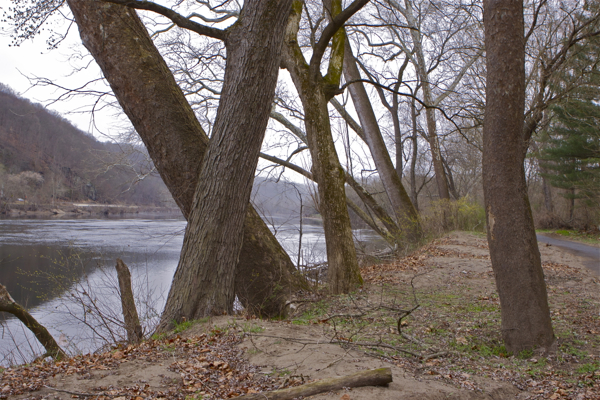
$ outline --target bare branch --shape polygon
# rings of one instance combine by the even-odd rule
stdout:
[[[165,17],[171,20],[179,27],[207,36],[225,41],[227,37],[227,32],[220,29],[200,24],[189,19],[169,8],[146,0],[104,0],[102,1],[121,5],[136,9],[152,11]]]

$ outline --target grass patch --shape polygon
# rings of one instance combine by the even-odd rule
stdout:
[[[564,229],[556,230],[545,229],[543,230],[537,230],[537,232],[542,233],[546,233],[555,234],[563,237],[570,240],[580,242],[585,244],[598,246],[600,243],[600,233],[574,230],[568,230]]]
[[[192,327],[195,323],[195,321],[184,321],[180,323],[178,323],[175,321],[173,321],[174,325],[173,333],[176,334],[180,333]]]
[[[592,363],[588,363],[584,364],[577,368],[576,372],[579,374],[586,374],[593,373],[599,370],[600,370],[600,363],[598,362],[594,362]]]
[[[154,333],[151,337],[151,339],[156,341],[160,341],[166,338],[167,336],[167,334],[165,333],[159,333],[161,334]]]
[[[266,329],[263,327],[255,324],[249,323],[245,323],[242,329],[244,332],[253,333],[260,333],[264,331]]]

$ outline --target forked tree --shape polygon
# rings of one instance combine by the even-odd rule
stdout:
[[[256,213],[252,209],[244,221],[254,170],[267,121],[277,76],[282,35],[291,2],[247,1],[237,23],[226,31],[180,20],[158,5],[155,11],[168,14],[181,24],[191,23],[186,28],[225,41],[228,51],[228,62],[219,111],[211,142],[207,143],[206,137],[174,79],[133,10],[106,2],[73,0],[69,2],[79,27],[83,42],[98,62],[121,104],[146,144],[160,172],[189,221],[182,255],[162,320],[161,329],[167,329],[173,320],[193,319],[206,314],[232,311],[234,295],[234,281],[242,239],[242,226],[246,225],[245,246],[242,264],[250,266],[240,278],[247,282],[259,275],[263,277],[257,285],[271,286],[270,292],[261,297],[264,302],[277,299],[271,310],[273,314],[282,304],[282,296],[272,290],[279,285],[281,292],[289,292],[290,261],[279,246],[269,241],[271,237],[265,233]],[[256,307],[261,299],[250,298]],[[145,84],[139,85],[141,75]],[[140,3],[129,2],[132,6]]]

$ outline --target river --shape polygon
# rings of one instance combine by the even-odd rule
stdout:
[[[130,268],[140,318],[148,331],[155,324],[164,304],[171,280],[178,262],[186,223],[183,218],[154,217],[150,218],[53,219],[0,219],[0,280],[15,300],[29,309],[36,319],[45,326],[68,352],[76,353],[93,351],[117,339],[124,333],[122,329],[114,329],[114,320],[120,320],[120,303],[115,268],[116,258],[121,258]],[[0,366],[31,361],[32,355],[44,353],[35,339],[19,321],[9,315],[0,326]],[[303,221],[302,230],[301,264],[323,262],[326,257],[322,226],[319,221],[311,219]],[[269,218],[270,227],[293,260],[297,261],[300,233],[298,220],[279,216]],[[377,240],[374,232],[357,229],[354,233],[359,243]]]

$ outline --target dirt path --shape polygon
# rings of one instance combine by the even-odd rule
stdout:
[[[319,395],[314,399],[421,399],[600,399],[600,280],[583,265],[584,259],[552,246],[540,245],[558,347],[554,355],[528,354],[508,355],[500,340],[500,312],[485,238],[458,232],[445,237],[401,260],[371,265],[362,269],[366,285],[353,295],[333,297],[311,295],[298,299],[291,319],[286,321],[249,320],[239,317],[223,317],[197,324],[177,337],[147,342],[140,348],[131,348],[59,364],[49,363],[5,370],[0,377],[0,398],[31,399],[69,399],[72,395],[41,387],[46,385],[69,391],[99,394],[98,399],[121,394],[120,400],[155,398],[207,399],[300,384],[305,381],[349,374],[361,370],[387,366],[392,368],[394,382],[386,387],[357,388]],[[398,317],[410,310],[410,314],[400,319],[401,334],[397,333]]]

